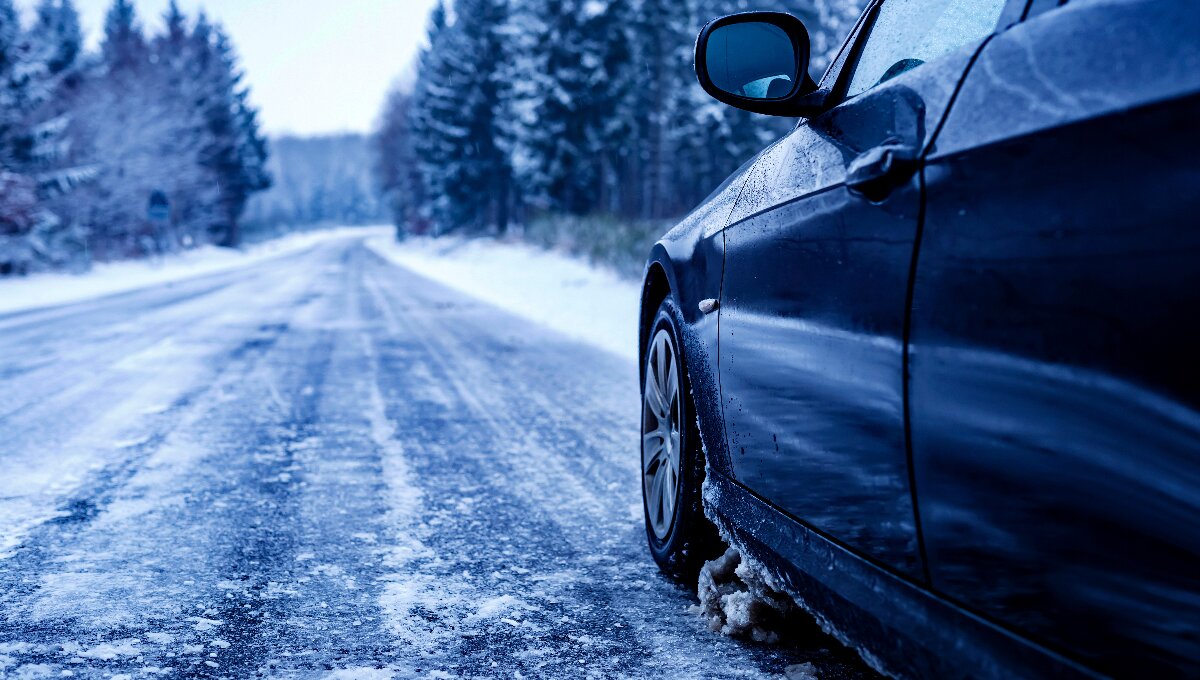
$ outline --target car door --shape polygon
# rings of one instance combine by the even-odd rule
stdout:
[[[1125,677],[1200,677],[1200,270],[1200,5],[1193,0],[1073,1],[997,36],[981,53],[936,140],[926,168],[927,210],[914,290],[911,342],[911,427],[916,488],[933,589],[1107,673]]]
[[[738,482],[810,526],[916,579],[922,576],[906,449],[903,375],[905,318],[910,274],[921,209],[921,188],[916,164],[980,43],[998,25],[1004,0],[887,0],[873,4],[856,30],[860,35],[827,76],[823,87],[844,91],[844,103],[801,125],[765,153],[752,170],[725,234],[726,257],[719,317],[719,374],[731,467]]]

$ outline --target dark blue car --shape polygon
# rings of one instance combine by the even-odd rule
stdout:
[[[780,13],[746,13],[710,22],[698,39],[696,64],[701,83],[716,99],[753,112],[802,118],[797,127],[750,162],[656,245],[647,264],[640,322],[643,357],[643,465],[647,533],[654,558],[669,575],[691,578],[717,544],[710,519],[725,539],[765,564],[785,589],[888,674],[911,677],[1200,677],[1200,0],[877,0],[868,7],[823,78],[808,76],[808,36],[800,20]]]

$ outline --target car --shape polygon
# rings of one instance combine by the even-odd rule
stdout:
[[[755,113],[800,118],[798,125],[739,170],[653,247],[645,269],[640,315],[643,498],[649,550],[666,574],[689,580],[725,541],[763,565],[782,588],[879,670],[898,677],[1200,677],[1200,3],[1188,0],[877,0],[869,4],[820,80],[808,76],[809,38],[802,21],[786,13],[750,12],[715,19],[698,36],[695,64],[701,86],[717,100]]]

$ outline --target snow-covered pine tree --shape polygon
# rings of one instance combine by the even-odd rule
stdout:
[[[102,60],[107,70],[112,73],[128,70],[139,70],[145,67],[148,57],[148,48],[142,28],[131,0],[114,0],[106,15],[104,26],[104,38],[101,45]]]
[[[242,77],[233,45],[222,29],[210,23],[202,12],[192,32],[191,39],[197,105],[204,122],[204,139],[200,153],[200,164],[215,176],[219,190],[220,209],[217,218],[210,226],[213,242],[230,247],[240,244],[239,219],[251,194],[270,187],[270,178],[265,169],[267,153],[266,142],[259,131],[256,111],[248,104],[248,93],[241,82]]]
[[[438,0],[431,11],[427,28],[427,44],[418,55],[416,77],[408,109],[408,125],[412,137],[415,168],[422,181],[424,199],[420,206],[421,218],[437,225],[449,211],[448,202],[442,189],[443,172],[441,172],[443,161],[450,153],[449,148],[453,143],[451,136],[444,133],[440,121],[449,118],[454,107],[453,93],[439,84],[445,81],[443,55],[447,48],[445,44],[448,24],[447,10],[442,0]],[[402,125],[398,122],[392,124],[398,127]]]
[[[614,112],[624,92],[616,89],[631,60],[622,31],[629,17],[629,0],[523,0],[514,4],[512,17],[506,32],[510,43],[508,66],[501,74],[511,85],[505,139],[524,197],[542,207],[582,215],[607,206],[616,184],[611,152],[619,143],[620,126],[614,124]]]
[[[169,138],[173,130],[158,109],[154,85],[148,81],[150,66],[148,46],[133,5],[127,0],[114,0],[106,15],[100,53],[72,108],[73,133],[81,146],[82,155],[100,166],[95,181],[73,193],[67,203],[69,215],[87,226],[90,252],[100,259],[132,256],[150,251],[153,239],[145,219],[146,198],[154,188],[159,169],[156,163],[163,141]]]
[[[412,122],[412,95],[396,87],[389,95],[377,130],[372,141],[376,182],[394,222],[399,239],[410,233],[424,233],[425,221],[422,211],[427,199],[424,180],[418,166]]]
[[[596,51],[602,66],[603,79],[594,85],[602,94],[592,108],[591,147],[600,165],[600,180],[596,189],[597,195],[595,210],[611,215],[628,214],[624,177],[636,152],[631,143],[636,131],[632,109],[635,103],[634,93],[639,86],[630,32],[634,24],[637,0],[608,0],[603,12],[590,11],[584,30],[600,42]]]
[[[164,31],[150,42],[155,79],[161,90],[160,100],[175,124],[177,131],[171,150],[173,170],[170,178],[164,177],[159,190],[167,196],[169,207],[168,225],[160,225],[165,231],[161,240],[166,249],[183,248],[209,241],[209,226],[221,221],[219,184],[215,173],[202,163],[201,153],[207,138],[207,125],[203,114],[202,73],[201,65],[207,58],[207,48],[198,48],[193,43],[188,19],[175,0],[171,0],[163,16]]]
[[[0,167],[12,169],[13,164],[14,140],[19,132],[18,127],[20,111],[24,97],[24,88],[21,67],[22,38],[18,14],[12,0],[0,0]]]
[[[417,119],[422,134],[429,136],[419,149],[422,167],[432,194],[436,197],[434,215],[440,230],[465,228],[480,232],[492,226],[502,234],[508,226],[511,195],[511,174],[507,157],[499,146],[501,105],[507,85],[499,75],[499,68],[504,58],[502,32],[507,16],[507,0],[458,0],[455,5],[454,22],[441,29],[423,59],[419,93],[423,103]]]
[[[261,130],[258,110],[250,101],[250,91],[247,86],[243,86],[235,91],[235,103],[234,114],[240,172],[239,179],[239,189],[242,193],[236,208],[239,221],[249,199],[253,194],[267,190],[272,186],[273,179],[267,167],[269,155],[268,140]]]
[[[34,21],[25,38],[25,68],[29,82],[22,123],[23,130],[17,160],[19,167],[35,181],[40,206],[37,223],[30,235],[31,246],[41,264],[56,267],[83,263],[84,228],[67,214],[63,197],[76,187],[96,176],[97,166],[78,157],[72,127],[71,105],[84,76],[81,61],[83,40],[78,13],[71,0],[40,0],[36,8]]]
[[[30,40],[47,74],[54,76],[74,70],[83,48],[83,39],[78,12],[72,0],[40,0],[36,8],[34,23],[29,32]]]
[[[183,13],[176,0],[171,0],[162,16],[164,32],[154,37],[151,43],[154,62],[166,69],[166,81],[176,94],[183,94],[184,83],[192,78],[188,68],[192,55],[187,16]]]
[[[636,160],[628,170],[630,179],[628,183],[633,194],[629,203],[633,215],[644,219],[674,216],[686,209],[686,199],[677,196],[680,180],[674,175],[679,168],[673,144],[679,137],[672,134],[672,125],[679,121],[673,113],[676,95],[691,76],[691,59],[683,59],[684,46],[688,44],[690,31],[687,3],[674,0],[641,0],[635,8],[630,34],[636,82],[630,111]]]
[[[795,121],[752,114],[718,103],[703,92],[692,72],[694,44],[680,41],[674,56],[674,70],[685,74],[672,94],[669,129],[670,146],[674,150],[673,159],[677,166],[674,176],[680,183],[672,193],[689,205],[698,202],[740,165],[752,157],[774,138],[784,133]],[[677,10],[687,13],[685,33],[694,39],[705,23],[719,16],[751,9],[784,9],[798,3],[756,3],[752,5],[746,0],[686,0]]]
[[[14,139],[18,135],[19,105],[23,97],[20,80],[20,28],[17,12],[11,0],[0,0],[0,275],[25,272],[31,258],[29,251],[27,236],[36,221],[36,201],[31,180],[15,172],[12,159]]]

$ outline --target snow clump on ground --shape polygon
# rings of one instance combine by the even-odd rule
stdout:
[[[790,597],[770,587],[751,562],[744,560],[737,549],[729,548],[723,555],[706,563],[700,573],[697,592],[700,602],[693,610],[706,619],[711,630],[733,637],[741,637],[770,644],[778,643],[780,627],[796,609]]]

